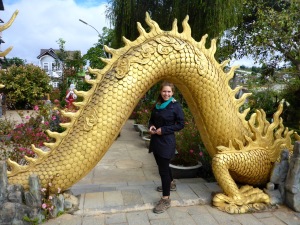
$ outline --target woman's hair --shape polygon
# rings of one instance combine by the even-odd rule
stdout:
[[[162,82],[162,83],[160,87],[160,92],[161,92],[164,87],[167,86],[171,87],[173,93],[175,92],[175,88],[174,84],[166,81]],[[161,94],[159,93],[156,103],[160,103],[164,102],[163,98],[162,98]]]

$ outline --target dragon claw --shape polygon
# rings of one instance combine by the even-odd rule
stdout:
[[[262,210],[266,208],[270,201],[270,199],[268,195],[258,188],[255,188],[251,186],[247,185],[246,186],[242,186],[239,190],[239,194],[232,196],[231,197],[221,193],[216,194],[213,199],[213,205],[217,207],[219,209],[228,213],[241,213],[254,212]]]

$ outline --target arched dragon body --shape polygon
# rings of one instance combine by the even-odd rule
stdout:
[[[172,82],[179,88],[187,102],[193,114],[205,145],[210,155],[214,158],[213,169],[219,183],[228,197],[241,199],[239,190],[233,180],[258,184],[265,182],[270,172],[270,166],[277,158],[283,145],[291,149],[290,136],[293,132],[283,129],[278,115],[274,117],[274,124],[270,125],[264,119],[264,115],[260,111],[251,118],[250,122],[245,120],[248,109],[240,114],[239,109],[246,99],[247,94],[238,99],[234,98],[239,89],[232,90],[227,84],[234,74],[234,68],[225,74],[224,68],[228,62],[220,64],[215,60],[216,43],[214,39],[209,49],[205,48],[206,35],[197,43],[191,36],[191,29],[187,22],[188,16],[183,22],[183,33],[178,33],[176,19],[171,31],[163,31],[146,13],[146,21],[151,29],[149,33],[138,23],[139,37],[132,42],[124,38],[125,46],[117,50],[111,49],[106,47],[106,51],[113,55],[111,59],[101,59],[108,64],[101,70],[93,69],[89,71],[96,75],[96,79],[86,81],[93,86],[88,92],[76,92],[78,96],[83,96],[84,100],[74,104],[80,109],[75,113],[61,112],[66,116],[71,118],[71,122],[66,124],[60,124],[68,130],[60,134],[48,132],[50,136],[56,139],[56,143],[45,143],[51,150],[47,153],[32,146],[38,157],[34,159],[27,158],[29,165],[21,166],[11,161],[8,162],[12,169],[8,174],[10,183],[17,183],[28,187],[28,175],[37,173],[44,187],[51,180],[53,189],[60,188],[64,190],[68,188],[85,176],[101,159],[112,144],[140,99],[154,84],[161,80],[168,80]],[[259,166],[249,163],[247,156],[259,160]],[[220,199],[220,195],[216,200],[216,205],[221,207]],[[266,147],[277,153],[272,155]],[[277,135],[273,135],[275,129],[277,129]],[[228,179],[233,182],[227,185]],[[242,157],[236,157],[237,152]],[[218,153],[219,149],[224,153]],[[233,160],[237,160],[236,165]]]

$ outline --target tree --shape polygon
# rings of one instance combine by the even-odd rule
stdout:
[[[244,11],[243,23],[236,27],[230,30],[230,33],[224,42],[226,46],[231,46],[235,52],[233,55],[236,58],[241,58],[245,56],[251,56],[258,62],[262,64],[266,64],[270,71],[275,68],[286,66],[292,66],[295,71],[294,76],[300,78],[300,3],[293,1],[272,0],[266,1],[262,0],[256,1],[257,0],[245,2],[243,13]]]
[[[64,99],[65,95],[67,89],[71,83],[77,83],[77,81],[82,78],[79,78],[79,74],[84,73],[83,68],[86,64],[86,59],[84,59],[81,55],[79,51],[66,51],[65,48],[65,43],[66,41],[61,38],[58,39],[57,42],[59,46],[59,51],[55,53],[58,55],[58,59],[56,62],[57,66],[62,69],[62,74],[61,81],[59,87],[61,92],[60,93],[60,99]]]
[[[45,94],[51,92],[51,86],[49,85],[50,79],[48,75],[43,70],[38,67],[31,64],[19,66],[14,65],[8,68],[7,71],[1,70],[0,73],[0,78],[1,82],[6,86],[4,90],[6,94],[7,98],[7,103],[10,107],[19,109],[23,109],[27,106],[31,107],[38,100],[44,98]]]
[[[102,30],[102,34],[99,38],[98,42],[95,45],[95,47],[90,48],[87,52],[83,57],[84,60],[88,60],[91,68],[96,68],[101,69],[106,65],[100,59],[100,57],[107,58],[111,57],[106,53],[105,54],[104,48],[103,50],[104,45],[110,46],[114,38],[114,32],[113,30],[106,27],[105,26]]]
[[[151,1],[147,0],[108,0],[109,6],[106,13],[107,17],[115,28],[116,39],[111,45],[116,48],[122,46],[122,36],[125,36],[127,39],[134,40],[139,36],[135,23],[140,22],[144,28],[148,27],[145,23],[145,13],[149,12],[151,16],[160,26],[164,30],[170,30],[174,19],[177,18],[180,24],[186,16],[189,15],[189,23],[193,32],[192,35],[195,40],[199,40],[206,32],[210,38],[219,37],[223,31],[237,24],[241,18],[239,13],[242,6],[242,0],[191,0],[155,0]],[[181,26],[178,26],[179,32],[182,31]]]
[[[9,58],[3,57],[5,58],[1,59],[1,67],[2,69],[6,69],[11,66],[14,65],[18,66],[25,65],[26,61],[17,57]]]

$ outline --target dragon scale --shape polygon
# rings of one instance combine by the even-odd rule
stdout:
[[[275,141],[273,135],[269,142],[262,138],[262,134],[270,134],[277,126],[281,125],[279,118],[275,118],[276,126],[272,127],[264,121],[264,129],[257,126],[264,114],[259,112],[251,118],[250,122],[245,120],[248,109],[240,114],[239,110],[248,95],[244,95],[239,99],[234,98],[239,89],[232,90],[227,82],[233,77],[235,68],[226,73],[223,69],[229,61],[219,64],[215,59],[216,41],[212,40],[210,49],[205,48],[206,36],[203,36],[200,42],[196,42],[191,36],[191,29],[187,22],[188,16],[183,22],[183,32],[179,34],[177,27],[177,21],[175,20],[171,31],[164,31],[160,29],[158,24],[146,14],[146,21],[151,29],[149,33],[138,23],[139,37],[132,42],[124,38],[125,46],[117,50],[106,47],[106,51],[113,55],[111,59],[101,59],[108,64],[102,70],[89,69],[97,77],[92,80],[86,80],[93,86],[88,92],[76,91],[76,95],[83,96],[84,101],[73,103],[80,109],[75,113],[62,111],[63,115],[71,118],[71,123],[60,124],[67,129],[64,133],[47,132],[50,136],[56,139],[55,143],[44,143],[51,149],[47,153],[32,146],[38,157],[34,159],[28,158],[28,165],[21,166],[9,160],[8,163],[12,169],[8,174],[10,184],[21,184],[28,189],[28,175],[37,173],[44,187],[51,180],[53,190],[59,188],[66,190],[92,170],[101,159],[112,144],[135,107],[147,91],[160,80],[167,80],[174,83],[184,96],[192,112],[206,148],[212,158],[219,155],[219,159],[229,151],[229,155],[244,149],[248,152],[254,147],[258,157],[268,158],[268,151],[262,152],[261,149],[272,143],[276,147],[283,144],[288,145],[291,133],[283,129],[279,129],[277,137],[281,141]],[[215,176],[221,178],[220,185],[227,195],[239,195],[237,188],[234,183],[222,186],[225,180],[232,179],[229,171],[227,177]],[[253,183],[264,180],[269,173],[269,167],[254,174],[257,178],[257,173],[264,171],[261,179],[252,178]],[[223,165],[219,165],[219,161],[215,160],[214,173],[219,173],[217,166],[224,166],[220,171],[230,169]],[[241,178],[244,182],[245,176],[233,175],[235,180]],[[239,173],[240,169],[236,168],[234,174]],[[247,175],[250,180],[252,174]],[[278,157],[277,152],[273,158]],[[284,132],[284,138],[280,136]],[[250,141],[256,137],[256,141]]]

